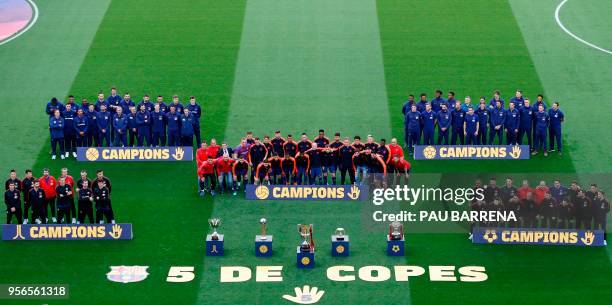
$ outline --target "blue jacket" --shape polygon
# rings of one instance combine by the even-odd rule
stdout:
[[[104,129],[108,132],[110,130],[108,130],[111,125],[112,118],[112,114],[108,111],[104,111],[106,112],[98,112],[97,117],[97,123],[98,129],[100,132],[103,128]]]
[[[489,106],[493,108],[496,108],[496,102],[494,98],[492,98],[489,103]],[[500,97],[501,107],[502,108],[506,107],[505,106],[505,101],[501,98]]]
[[[76,132],[74,128],[74,117],[76,116],[76,112],[72,110],[68,111],[66,110],[62,113],[62,117],[64,118],[64,131],[65,135],[75,135]]]
[[[180,102],[176,104],[175,105],[172,101],[168,106],[168,111],[169,113],[170,109],[171,106],[175,106],[175,111],[180,114],[182,115],[183,113],[183,106]]]
[[[89,122],[88,116],[84,115],[81,117],[79,117],[78,115],[74,117],[73,124],[74,128],[78,134],[79,133],[82,132],[87,133],[89,126],[88,120]]]
[[[405,117],[410,111],[411,113],[411,106],[416,104],[415,102],[407,101],[403,104],[402,108],[402,112]]]
[[[65,106],[60,102],[58,102],[54,105],[50,102],[48,102],[46,106],[46,113],[51,117],[55,116],[54,115],[54,111],[58,109],[60,110],[60,113],[64,111],[65,110]]]
[[[49,126],[51,130],[51,138],[54,139],[59,139],[64,138],[64,119],[60,117],[61,118],[55,118],[55,116],[49,119]]]
[[[437,121],[439,128],[449,128],[451,124],[451,114],[448,110],[444,111],[440,110],[442,111],[437,112]]]
[[[120,105],[122,108],[124,114],[128,114],[131,112],[129,108],[131,107],[135,107],[135,103],[131,100],[127,101],[125,100],[121,100]]]
[[[128,128],[133,129],[138,127],[138,126],[137,122],[136,117],[138,113],[133,114],[133,113],[129,112],[131,113],[127,114],[127,124]]]
[[[497,126],[501,126],[504,125],[505,121],[506,111],[502,108],[494,108],[494,109],[490,111],[490,127],[493,128]]]
[[[520,127],[523,129],[530,130],[532,127],[534,115],[534,110],[531,105],[527,107],[525,106],[524,106],[519,109],[520,115]]]
[[[153,111],[151,114],[152,126],[152,130],[153,132],[157,132],[164,133],[165,131],[166,120],[165,119],[165,115],[162,111],[158,112]]]
[[[474,134],[477,130],[477,125],[479,122],[479,118],[477,114],[475,113],[471,115],[467,112],[465,115],[465,128],[467,133],[470,134]]]
[[[421,112],[423,125],[423,130],[433,132],[435,128],[435,124],[436,120],[437,117],[435,112],[431,110],[429,112],[425,111]]]
[[[484,131],[488,130],[487,129],[487,125],[489,122],[489,110],[485,108],[484,110],[479,108],[476,109],[475,112],[478,116],[479,120],[479,130]]]
[[[514,130],[519,128],[520,124],[520,114],[519,112],[516,108],[512,110],[508,109],[506,112],[506,116],[504,124],[504,127],[510,131],[510,130]]]
[[[406,114],[405,119],[405,128],[411,131],[420,131],[421,127],[422,116],[421,115],[418,111],[414,112],[411,111]]]
[[[95,110],[98,111],[102,110],[101,109],[100,106],[105,104],[107,112],[108,111],[110,111],[110,105],[107,100],[101,100],[103,101],[97,100],[96,101],[95,106]]]
[[[536,101],[532,106],[534,110],[534,112],[537,112],[539,108],[540,105],[542,105],[544,110],[548,109],[547,108],[546,104],[543,100],[541,103],[539,103]]]
[[[193,105],[189,104],[186,106],[188,110],[189,109],[191,115],[193,115],[195,119],[194,124],[195,122],[194,126],[198,126],[200,125],[201,111],[201,107],[197,104]]]
[[[463,125],[465,116],[465,112],[461,109],[457,110],[458,109],[454,108],[451,111],[451,124],[453,128],[453,130],[458,129],[463,130]]]
[[[138,130],[148,130],[149,127],[150,129],[151,121],[151,117],[149,112],[145,110],[144,112],[140,111],[137,112],[136,117],[136,122]]]
[[[122,113],[121,116],[115,114],[113,118],[113,127],[116,132],[120,131],[123,133],[125,133],[128,126],[128,116]]]
[[[512,102],[515,104],[515,108],[518,109],[519,109],[524,106],[524,99],[523,97],[519,98],[521,99],[514,97],[509,101]]]
[[[144,105],[146,111],[151,112],[153,111],[154,104],[150,101],[146,102],[144,100],[140,102],[137,107],[137,111],[140,111],[141,106]]]
[[[85,114],[88,118],[88,130],[93,133],[96,133],[97,131],[97,116],[98,112],[96,111],[91,112],[87,111]]]
[[[192,115],[187,116],[183,113],[181,116],[181,136],[193,136],[194,134],[194,124],[195,117]]]
[[[106,100],[107,104],[113,106],[121,106],[121,104],[122,98],[118,95],[114,95],[116,96],[109,95]],[[115,112],[115,108],[113,108],[112,107],[111,112]]]
[[[555,112],[552,108],[548,110],[548,113],[550,121],[550,128],[556,130],[560,130],[561,128],[561,124],[564,120],[564,113],[559,109],[558,108]]]
[[[439,112],[441,110],[441,106],[442,104],[446,104],[446,100],[444,98],[440,97],[436,98],[433,98],[431,101],[432,110],[435,112]],[[448,104],[447,107],[448,109]]]
[[[168,112],[166,115],[166,120],[169,132],[170,131],[175,131],[180,130],[181,126],[181,115],[177,112],[171,113],[173,112]]]
[[[421,112],[421,113],[425,111],[426,109],[426,107],[427,101],[421,101],[423,100],[419,101],[416,105],[417,105],[417,111]]]
[[[541,112],[536,112],[535,116],[536,120],[536,129],[542,131],[544,131],[548,128],[549,124],[549,116],[547,112],[545,111]]]
[[[161,112],[166,113],[169,111],[169,110],[168,106],[164,103],[163,102],[159,103],[156,102],[154,105],[159,105],[159,108]]]

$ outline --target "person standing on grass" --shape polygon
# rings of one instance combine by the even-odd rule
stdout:
[[[45,199],[41,207],[42,211],[43,222],[47,223],[48,211],[49,207],[51,210],[52,219],[53,223],[57,223],[56,214],[56,191],[57,181],[54,177],[50,175],[49,169],[45,168],[43,171],[43,177],[39,178],[40,186],[44,191]]]
[[[128,117],[123,113],[123,109],[117,106],[113,121],[113,128],[115,136],[113,145],[117,147],[126,147],[127,145],[128,121]]]
[[[264,145],[260,141],[259,137],[256,137],[253,145],[249,146],[248,155],[247,154],[249,164],[252,170],[251,173],[251,183],[254,183],[255,179],[255,172],[257,169],[259,164],[265,160],[266,160],[268,155],[268,151]]]
[[[193,146],[194,127],[195,121],[194,117],[190,112],[188,108],[184,108],[181,117],[181,146]]]
[[[610,211],[610,205],[609,201],[605,198],[604,193],[598,190],[597,196],[593,199],[594,229],[597,230],[603,230],[604,234],[604,245],[607,245],[607,235],[606,231],[607,225],[607,215]]]
[[[437,114],[438,133],[438,137],[437,144],[440,145],[442,144],[447,145],[449,144],[449,129],[451,125],[451,116],[446,103],[441,104],[441,110]]]
[[[16,185],[15,183],[11,183],[8,185],[9,189],[5,191],[4,198],[5,204],[7,208],[7,212],[6,213],[7,217],[6,223],[11,224],[14,215],[17,219],[17,224],[21,224],[23,221],[22,217],[21,200],[21,194],[19,190],[15,187]]]
[[[24,212],[23,217],[24,219],[23,224],[27,224],[29,220],[29,213],[31,206],[31,201],[29,197],[30,190],[32,189],[35,179],[32,174],[32,170],[26,168],[25,172],[25,176],[22,181],[22,189],[24,201]]]
[[[208,157],[206,161],[201,164],[197,171],[199,179],[199,194],[202,198],[205,194],[205,192],[210,192],[211,196],[215,196],[216,181],[215,176],[215,162],[212,157]]]
[[[47,222],[46,198],[47,196],[44,189],[40,188],[40,180],[34,180],[33,186],[31,190],[29,191],[28,195],[32,210],[32,217],[33,223],[42,224],[40,223],[46,224]]]
[[[57,153],[57,148],[59,145],[60,158],[65,160],[64,151],[64,127],[65,121],[60,115],[60,110],[56,109],[54,113],[54,116],[50,118],[49,122],[49,126],[51,134],[51,139],[52,159],[55,160]]]
[[[421,113],[422,117],[423,127],[423,136],[424,138],[423,145],[434,145],[434,136],[436,120],[436,113],[432,109],[431,104],[427,103],[425,106],[425,110]]]
[[[520,90],[516,90],[515,95],[510,101],[510,103],[514,103],[516,108],[519,109],[522,107],[523,107],[525,99],[523,98],[522,91]]]
[[[98,113],[95,109],[95,105],[89,103],[87,110],[85,114],[88,118],[87,137],[88,138],[87,142],[87,146],[92,147],[98,146],[98,130],[97,119]]]
[[[151,122],[151,117],[150,112],[146,110],[146,105],[141,103],[139,106],[140,111],[136,115],[136,119],[135,119],[137,127],[137,146],[141,147],[144,146],[151,146],[150,130]]]
[[[515,103],[511,101],[505,115],[504,128],[506,132],[507,145],[517,145],[517,140],[520,123],[520,113],[516,108]]]
[[[93,224],[95,220],[94,219],[92,203],[94,199],[93,198],[93,193],[89,185],[89,180],[84,180],[81,185],[78,191],[78,221],[77,223],[81,224],[85,224],[85,219],[88,218],[90,224]]]
[[[532,137],[532,129],[534,118],[534,112],[533,108],[530,104],[530,100],[526,98],[522,107],[519,108],[520,117],[519,130],[517,136],[517,143],[522,146],[524,136],[528,137],[527,138],[527,143],[531,149],[533,148]]]
[[[442,104],[446,104],[446,100],[443,98],[442,97],[443,92],[441,90],[437,90],[436,89],[434,98],[431,101],[432,110],[437,113],[438,112],[442,109],[441,108]],[[448,104],[447,107],[448,109]]]
[[[201,106],[196,103],[196,99],[194,96],[190,96],[189,100],[189,104],[186,107],[194,117],[194,134],[196,142],[196,143],[200,143],[201,141],[200,120],[202,113]]]
[[[461,107],[461,103],[456,100],[454,109],[451,112],[451,124],[452,130],[451,141],[450,145],[456,145],[458,139],[460,145],[465,145],[464,130],[465,111]]]
[[[470,106],[464,120],[464,134],[466,138],[466,145],[478,145],[479,120],[478,115],[474,113],[474,109]]]
[[[559,103],[555,101],[552,105],[551,109],[548,110],[548,115],[550,120],[549,129],[549,134],[550,152],[555,152],[555,143],[559,155],[563,154],[562,153],[562,124],[564,121],[564,114],[559,108]]]
[[[76,155],[76,130],[74,124],[74,120],[76,113],[70,104],[65,105],[65,110],[62,114],[62,118],[63,116],[65,122],[64,127],[64,139],[65,153],[65,157],[69,157],[71,152],[74,158]]]
[[[180,143],[181,136],[180,138],[181,130],[181,114],[177,112],[175,105],[171,105],[168,112],[166,113],[167,133],[167,146],[180,146],[181,142]]]
[[[98,131],[98,146],[103,148],[106,144],[106,148],[111,146],[111,132],[110,130],[112,122],[112,118],[111,113],[107,111],[107,107],[104,103],[100,105],[100,110],[97,114],[97,119],[96,119]]]
[[[532,155],[537,155],[541,149],[545,155],[543,156],[548,156],[547,145],[547,133],[550,123],[550,119],[548,113],[544,111],[544,107],[541,105],[538,107],[538,111],[535,115],[536,126],[535,127],[535,135],[534,142],[535,146]]]
[[[410,111],[406,114],[405,119],[405,146],[407,146],[409,154],[412,154],[414,150],[412,146],[420,144],[421,126],[422,116],[420,112],[418,112],[416,105],[412,105]]]
[[[151,111],[152,129],[152,146],[158,147],[161,146],[165,146],[166,142],[166,118],[165,113],[163,113],[161,109],[159,104],[155,104],[152,113]]]
[[[500,100],[497,100],[494,108],[490,111],[490,126],[489,145],[492,145],[497,136],[499,146],[503,144],[502,140],[503,134],[503,125],[505,121],[505,110],[504,110]]]
[[[89,125],[87,116],[84,115],[83,109],[79,109],[76,116],[74,118],[73,123],[75,131],[76,143],[76,147],[85,147],[89,146],[87,142]]]
[[[71,207],[74,206],[72,189],[66,182],[66,178],[60,176],[59,180],[59,184],[56,188],[57,200],[57,210],[58,208],[57,217],[59,224],[64,223],[64,217],[65,219],[65,223],[69,224],[71,215]],[[74,225],[76,222],[76,215],[73,215],[72,222]]]

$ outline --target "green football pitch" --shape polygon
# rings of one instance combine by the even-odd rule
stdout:
[[[139,100],[142,93],[198,97],[203,110],[203,136],[236,144],[247,129],[260,136],[280,129],[284,134],[315,133],[319,128],[349,136],[372,134],[378,138],[404,137],[401,107],[408,94],[433,93],[435,89],[456,91],[458,98],[488,96],[498,88],[507,101],[519,87],[529,98],[543,92],[548,103],[558,99],[567,119],[564,128],[565,154],[519,161],[414,161],[412,183],[471,186],[473,177],[506,176],[548,180],[562,176],[564,184],[575,178],[582,184],[597,182],[605,191],[612,192],[609,122],[612,114],[608,97],[612,96],[612,55],[596,48],[612,51],[612,2],[605,0],[568,0],[559,12],[559,20],[577,39],[564,32],[555,19],[555,10],[562,0],[190,0],[168,1],[154,0],[36,1],[39,15],[36,23],[20,37],[0,46],[0,99],[4,111],[0,125],[0,172],[32,168],[37,175],[47,166],[57,176],[61,167],[68,167],[74,177],[82,169],[103,169],[113,184],[113,205],[118,222],[133,223],[135,239],[128,241],[66,241],[0,242],[0,284],[69,284],[70,300],[0,300],[2,304],[290,304],[281,297],[306,284],[326,291],[319,304],[612,304],[612,252],[609,247],[497,246],[474,245],[467,240],[466,225],[445,224],[446,229],[407,231],[406,257],[392,258],[384,255],[386,224],[369,225],[371,203],[316,201],[248,201],[239,196],[199,197],[196,192],[194,163],[84,163],[50,159],[45,103],[54,95],[62,100],[69,94],[94,100],[96,92],[115,86]],[[406,282],[329,281],[325,269],[334,265],[365,266],[485,266],[488,280],[476,283],[431,281],[427,273]],[[283,282],[219,283],[220,266],[272,266],[283,266]],[[299,240],[296,223],[313,223],[319,246],[316,269],[299,271],[295,266],[295,247]],[[220,230],[226,237],[226,256],[218,258],[204,256],[204,240],[210,216],[223,220]],[[105,279],[110,266],[149,265],[147,280],[122,285]],[[260,217],[266,217],[275,240],[273,258],[254,258],[253,243]],[[341,259],[328,256],[328,237],[336,227],[344,227],[351,236],[351,257]],[[195,279],[184,284],[165,281],[171,266],[195,266]]]

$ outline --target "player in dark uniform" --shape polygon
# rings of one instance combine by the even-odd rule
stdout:
[[[519,228],[522,226],[521,223],[522,211],[523,209],[522,204],[520,200],[516,194],[509,199],[507,204],[506,205],[506,210],[509,212],[513,212],[515,216],[516,220],[517,221],[511,221],[508,223],[508,227],[511,228]]]
[[[248,179],[249,163],[243,158],[237,158],[237,154],[234,154],[234,158],[238,160],[233,164],[232,171],[234,184],[234,195],[239,189],[243,183],[245,187],[244,190],[246,193],[246,186]]]
[[[329,154],[332,150],[327,149],[330,141],[325,135],[325,131],[322,129],[320,129],[318,135],[313,142],[317,144],[317,148],[318,148],[321,154],[322,168],[321,166],[322,174],[322,185],[328,185],[328,167],[330,164]]]
[[[7,216],[6,224],[11,224],[14,215],[17,219],[17,224],[21,224],[23,221],[22,217],[21,200],[21,192],[16,188],[14,183],[10,183],[8,190],[5,191],[4,198],[5,204],[7,208],[6,214]]]
[[[272,170],[272,166],[268,160],[264,160],[263,162],[259,163],[256,169],[255,177],[254,181],[255,185],[261,185],[265,183],[265,184],[270,185],[270,174]]]
[[[71,207],[73,204],[72,189],[70,185],[66,184],[66,179],[60,176],[59,180],[59,184],[56,188],[57,200],[57,214],[58,224],[63,223],[65,217],[66,223],[70,223],[71,213]],[[73,217],[77,217],[74,214]]]
[[[561,202],[559,206],[558,223],[558,228],[561,229],[571,229],[571,225],[570,222],[574,215],[574,208],[569,197],[564,197]]]
[[[306,134],[307,133],[302,133],[301,138],[301,139],[297,144],[298,151],[303,153],[311,149],[312,147],[312,143],[308,138]]]
[[[284,185],[296,184],[296,176],[295,176],[297,172],[296,161],[294,157],[289,155],[284,156],[281,161],[282,175],[283,180],[282,183],[286,184]]]
[[[272,152],[272,156],[268,159],[268,161],[271,165],[270,179],[272,184],[281,184],[283,179],[282,180],[283,173],[281,165],[282,161],[282,157],[281,159],[275,152]]]
[[[556,228],[558,224],[559,205],[558,205],[557,201],[553,198],[549,192],[547,192],[543,200],[540,205],[541,211],[543,217],[542,228]]]
[[[39,180],[34,180],[33,186],[31,190],[29,191],[28,196],[31,205],[32,211],[32,223],[36,222],[37,224],[46,223],[47,214],[46,205],[45,207],[46,201],[46,195],[44,189],[40,188],[40,184]]]
[[[110,188],[105,185],[104,181],[97,180],[97,187],[93,190],[94,198],[96,205],[96,222],[100,224],[104,224],[104,218],[106,218],[106,222],[114,224],[115,221],[111,206],[110,200]]]
[[[607,220],[607,215],[610,211],[610,205],[609,201],[605,198],[604,193],[599,190],[597,194],[592,202],[593,204],[594,228],[596,230],[604,230],[604,245],[607,245],[607,236],[606,232]]]
[[[322,153],[317,144],[312,142],[312,147],[305,152],[309,157],[310,162],[309,163],[310,167],[309,171],[309,175],[310,179],[309,180],[311,185],[323,185],[322,166],[323,166],[322,159]]]
[[[290,134],[288,134],[286,142],[283,145],[283,147],[284,155],[289,156],[295,157],[296,156],[298,151],[297,144],[293,139],[292,135]]]
[[[296,165],[297,171],[296,175],[297,185],[303,185],[308,184],[308,177],[310,162],[309,156],[308,155],[304,153],[298,152],[298,153],[295,158]]]
[[[355,169],[356,181],[360,183],[367,177],[367,167],[365,163],[364,156],[363,154],[358,154],[354,156],[353,162]],[[350,145],[352,145],[357,153],[359,153],[365,150],[365,145],[361,141],[360,136],[354,136],[354,142]]]
[[[281,136],[281,135],[280,131],[275,131],[274,136],[274,138],[270,141],[272,145],[273,150],[276,154],[278,156],[282,158],[285,154],[284,153],[284,149],[283,147],[286,142]]]
[[[523,226],[527,228],[536,228],[536,223],[537,205],[534,199],[534,196],[532,192],[528,192],[524,200],[522,205],[524,209],[522,214],[523,218]]]
[[[350,143],[348,138],[344,138],[342,145],[338,150],[338,163],[340,171],[340,184],[344,186],[345,182],[346,175],[348,172],[350,184],[355,184],[355,169],[353,161],[353,157],[357,151]]]
[[[268,152],[268,156],[269,158],[272,154],[273,150],[274,149],[272,144],[268,135],[265,135],[263,139],[263,143],[262,143],[266,148]]]
[[[8,190],[10,184],[13,184],[18,191],[21,191],[22,189],[22,181],[17,178],[17,174],[15,170],[13,168],[10,172],[9,177],[5,182],[5,190]]]
[[[106,176],[105,178],[103,170],[97,170],[96,174],[96,178],[92,183],[92,190],[95,195],[96,191],[96,190],[99,186],[101,181],[102,183],[103,181],[103,185],[108,188],[109,197],[108,204],[110,211],[111,218],[114,219],[114,212],[112,207],[112,203],[110,199],[110,195],[112,192],[112,186],[110,181]]]
[[[332,181],[332,185],[336,185],[337,183],[336,175],[338,167],[339,161],[339,148],[343,146],[343,144],[340,139],[340,133],[335,133],[333,141],[329,144],[328,148],[329,152],[326,152],[326,158],[328,163],[327,167],[327,171],[330,176],[331,174]]]
[[[591,200],[586,196],[584,191],[580,190],[578,194],[574,203],[575,209],[576,225],[576,229],[579,230],[581,229],[583,225],[585,230],[591,230],[592,211],[593,209]]]
[[[94,200],[92,191],[89,185],[89,181],[86,179],[81,182],[80,188],[79,186],[78,191],[78,224],[85,224],[85,218],[88,218],[91,225],[95,222],[94,217],[92,203]]]
[[[259,164],[266,160],[268,155],[268,151],[266,147],[261,143],[258,137],[255,138],[255,143],[249,147],[248,158],[249,163],[252,169],[251,174],[251,183],[254,183],[255,173],[257,171]]]
[[[22,182],[22,190],[23,194],[24,202],[23,224],[27,224],[29,221],[29,213],[31,205],[29,198],[29,191],[32,189],[35,179],[33,176],[32,170],[28,169],[25,172],[25,176]]]

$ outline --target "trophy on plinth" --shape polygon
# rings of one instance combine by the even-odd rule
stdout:
[[[395,221],[389,224],[389,232],[387,238],[387,256],[404,256],[405,250],[404,236],[403,227],[402,223]]]
[[[331,253],[333,257],[344,257],[349,256],[349,237],[346,233],[344,228],[337,228],[334,233],[331,237]]]
[[[297,228],[301,238],[301,242],[297,249],[297,267],[302,269],[305,268],[314,268],[315,262],[315,250],[313,236],[313,228],[312,224],[298,224]]]
[[[273,235],[267,235],[267,218],[261,218],[259,222],[261,227],[260,235],[255,235],[255,255],[258,257],[267,257],[272,256],[273,250],[272,246],[273,242]]]
[[[212,234],[208,234],[206,237],[206,256],[223,256],[224,252],[224,235],[217,232],[217,230],[221,223],[221,220],[218,218],[213,218],[208,220],[208,223],[213,230]]]

